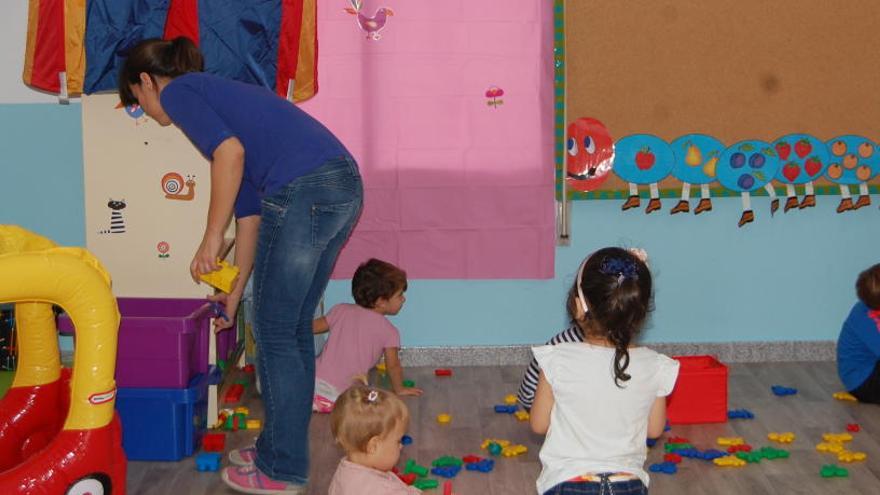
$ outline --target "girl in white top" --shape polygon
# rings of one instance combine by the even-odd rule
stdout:
[[[533,352],[542,370],[530,416],[532,431],[547,435],[540,453],[543,469],[537,481],[537,493],[559,495],[609,492],[618,495],[647,494],[648,476],[643,467],[647,451],[645,437],[657,438],[662,434],[666,420],[666,397],[672,390],[678,374],[678,362],[647,348],[633,346],[634,341],[652,308],[652,279],[643,254],[618,248],[604,248],[594,253],[583,262],[569,296],[569,310],[573,319],[582,329],[586,340],[582,343],[563,343],[533,348]]]

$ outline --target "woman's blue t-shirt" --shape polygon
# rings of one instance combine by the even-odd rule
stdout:
[[[204,73],[188,73],[174,79],[163,88],[160,97],[161,105],[174,124],[178,126],[204,156],[210,160],[217,146],[230,137],[237,137],[245,149],[244,174],[235,205],[235,214],[237,218],[260,214],[260,199],[272,194],[295,179],[318,167],[329,159],[350,154],[340,141],[323,125],[298,107],[264,87],[243,83]]]
[[[876,313],[872,311],[864,303],[858,302],[852,309],[842,327],[837,344],[837,360],[838,372],[841,380],[848,391],[852,391],[862,385],[871,374],[880,359],[880,312]]]

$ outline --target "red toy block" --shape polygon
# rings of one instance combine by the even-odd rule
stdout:
[[[667,401],[667,416],[670,424],[687,424],[722,423],[727,421],[728,393],[728,367],[712,356],[680,356],[674,358],[680,362],[679,375],[675,386]]]
[[[750,452],[752,451],[752,447],[750,445],[746,444],[741,444],[737,445],[733,445],[729,447],[728,446],[727,452],[733,454],[737,452]]]
[[[202,441],[202,447],[205,452],[223,452],[225,449],[225,434],[221,433],[204,433]]]
[[[474,463],[478,462],[482,460],[482,457],[481,457],[474,455],[467,455],[463,457],[462,458],[463,463],[467,464]]]
[[[452,370],[450,369],[435,369],[434,374],[435,372],[435,376],[452,376]]]
[[[681,463],[682,459],[682,456],[678,454],[674,453],[668,453],[664,455],[664,460],[665,462],[669,462],[676,463],[676,464]]]
[[[684,437],[683,437],[674,436],[667,439],[667,443],[679,443],[683,444],[684,443],[690,443],[690,440]]]
[[[397,475],[404,483],[408,485],[412,485],[415,481],[417,477],[416,473],[410,473],[408,474],[397,474]]]
[[[239,402],[244,389],[241,384],[233,384],[228,388],[226,393],[224,397],[224,403],[226,404]]]
[[[443,495],[453,495],[452,489],[452,485],[451,481],[445,481],[443,485]]]
[[[255,372],[255,366],[252,364],[246,364],[242,369],[245,373],[252,374]]]
[[[860,426],[855,423],[851,423],[846,426],[847,431],[852,432],[859,432],[860,430]]]

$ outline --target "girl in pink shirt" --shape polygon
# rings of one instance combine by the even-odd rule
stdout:
[[[340,393],[356,382],[366,383],[366,374],[384,356],[386,368],[394,392],[399,395],[421,395],[422,389],[403,387],[403,372],[399,357],[400,338],[398,330],[386,317],[399,313],[405,301],[404,293],[407,287],[406,272],[391,264],[377,259],[371,259],[357,267],[352,280],[352,293],[356,304],[336,304],[326,316],[313,321],[313,333],[330,332],[328,340],[316,361],[316,379],[313,411],[329,412]]]
[[[398,462],[402,446],[401,441],[409,422],[409,413],[405,404],[395,395],[379,389],[362,386],[354,386],[345,391],[338,399],[330,417],[332,433],[337,443],[344,449],[346,456],[340,462],[330,484],[329,495],[419,495],[421,491],[405,484],[391,470]]]

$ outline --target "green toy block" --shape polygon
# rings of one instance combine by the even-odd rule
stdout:
[[[414,481],[413,486],[420,490],[425,490],[437,488],[439,484],[438,480],[435,479],[425,478]]]
[[[217,363],[218,368],[222,371],[220,372],[224,372],[228,369],[228,364],[226,360],[218,360]]]
[[[825,478],[838,477],[848,477],[848,470],[844,468],[831,464],[827,465],[822,465],[820,472],[821,477]]]
[[[692,444],[688,443],[667,443],[663,446],[666,452],[673,452],[677,450],[680,450],[694,448]]]
[[[442,456],[432,461],[432,466],[435,467],[461,466],[463,463],[461,459],[457,457],[451,456]]]
[[[415,387],[415,382],[412,380],[404,380],[403,382],[403,386],[406,388],[411,388]]]
[[[418,465],[413,459],[409,459],[406,463],[403,473],[406,474],[414,473],[418,476],[423,477],[428,474],[428,468],[423,466]]]
[[[737,458],[744,460],[749,463],[760,463],[763,456],[761,452],[750,452],[740,451],[735,454]]]

